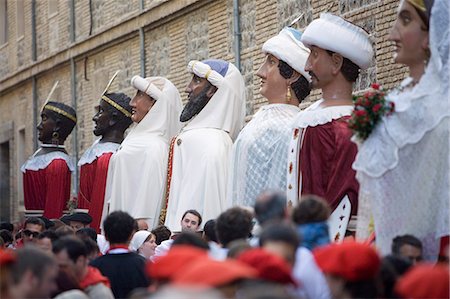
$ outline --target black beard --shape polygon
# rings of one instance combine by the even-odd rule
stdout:
[[[210,86],[206,86],[197,96],[192,98],[188,102],[185,106],[180,116],[180,121],[183,122],[189,121],[191,119],[196,115],[201,112],[201,111],[206,105],[209,101],[210,99],[207,95],[208,89],[209,91]]]

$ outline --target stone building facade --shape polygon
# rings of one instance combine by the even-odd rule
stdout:
[[[392,64],[391,46],[387,39],[388,32],[395,18],[398,0],[159,0],[29,0],[0,0],[0,218],[12,221],[18,219],[23,208],[22,176],[19,168],[38,146],[35,128],[39,120],[40,109],[55,81],[60,81],[52,99],[76,106],[78,117],[78,125],[67,142],[67,151],[77,159],[94,140],[92,119],[95,106],[108,80],[117,69],[121,70],[110,91],[122,91],[133,97],[130,78],[134,75],[167,77],[177,86],[182,94],[190,78],[185,68],[190,59],[220,58],[233,62],[238,61],[247,87],[247,113],[249,117],[266,102],[259,94],[259,78],[254,75],[265,58],[260,50],[263,42],[296,19],[295,27],[302,29],[322,12],[328,11],[342,16],[363,27],[371,34],[376,51],[376,59],[368,71],[364,72],[355,86],[355,91],[365,90],[373,80],[390,89],[405,76],[405,69]],[[318,98],[319,93],[314,91],[302,108]],[[72,190],[76,193],[77,181],[74,175]]]

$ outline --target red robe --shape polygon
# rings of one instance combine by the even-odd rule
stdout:
[[[78,207],[84,209],[88,209],[90,214],[93,219],[90,226],[99,232],[101,218],[103,209],[105,192],[106,183],[109,161],[113,153],[104,153],[91,163],[82,165],[80,171],[80,185],[78,197]]]
[[[80,159],[78,166],[80,166],[80,177],[78,199],[78,207],[84,209],[88,209],[92,219],[90,226],[99,232],[104,204],[105,192],[109,161],[113,153],[116,152],[120,144],[110,142],[100,143],[98,139],[83,155]]]
[[[312,194],[317,195],[326,199],[330,204],[333,211],[345,195],[347,194],[352,205],[352,215],[356,215],[357,211],[358,195],[359,186],[355,177],[356,173],[351,167],[357,153],[357,145],[350,140],[352,133],[347,124],[349,116],[345,116],[322,125],[311,127],[306,127],[302,147],[300,153],[300,159],[299,168],[302,174],[301,191],[301,195]]]
[[[71,175],[71,171],[65,159],[60,157],[52,159],[48,165],[40,165],[45,168],[33,169],[29,169],[30,161],[32,164],[34,159],[38,159],[42,156],[38,156],[28,160],[22,169],[23,173],[24,202],[26,210],[44,210],[43,216],[49,218],[49,219],[61,217],[68,201],[70,197]],[[67,155],[60,152],[57,152],[61,155]],[[49,155],[56,152],[53,152],[45,155]]]

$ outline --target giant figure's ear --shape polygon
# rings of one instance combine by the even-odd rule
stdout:
[[[301,74],[298,72],[294,70],[293,71],[293,72],[290,78],[288,79],[287,80],[288,85],[290,85],[295,82],[300,78]]]
[[[215,93],[217,91],[217,87],[211,84],[211,85],[208,90],[206,94],[206,95],[208,98],[212,98],[212,97]]]
[[[331,56],[332,64],[332,74],[335,75],[339,74],[340,71],[343,64],[343,60],[344,60],[343,56],[337,53],[333,53]]]
[[[108,123],[110,127],[113,127],[116,123],[120,121],[119,111],[118,111],[114,109],[115,110],[110,113],[109,123],[108,121]]]

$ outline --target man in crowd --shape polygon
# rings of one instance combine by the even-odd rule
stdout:
[[[300,113],[294,121],[288,160],[288,200],[295,204],[303,194],[312,194],[322,197],[328,201],[334,211],[342,201],[342,208],[355,216],[357,209],[358,185],[352,165],[357,152],[357,146],[350,140],[352,133],[348,126],[348,120],[353,110],[352,93],[352,85],[357,80],[360,69],[367,69],[372,61],[373,49],[367,32],[340,17],[326,13],[308,25],[303,34],[301,40],[311,51],[304,69],[311,74],[313,88],[322,90],[322,98]],[[347,223],[340,223],[342,227],[347,227],[348,221],[347,215]],[[339,210],[340,215],[345,212]]]
[[[238,69],[232,64],[223,60],[211,59],[210,60],[189,62],[188,69],[193,76],[186,89],[189,100],[181,113],[180,120],[187,123],[178,135],[171,142],[169,157],[167,201],[167,210],[165,224],[173,231],[177,232],[181,230],[179,220],[187,209],[194,208],[206,219],[213,219],[226,209],[226,192],[229,156],[231,152],[233,141],[244,124],[245,110],[245,91],[244,80]]]
[[[91,298],[114,298],[111,290],[109,286],[109,280],[101,274],[98,269],[88,265],[88,253],[85,244],[78,238],[68,236],[70,237],[64,237],[56,241],[53,248],[53,252],[60,267],[73,274],[83,291]]]
[[[409,260],[414,264],[422,260],[422,242],[417,238],[411,235],[401,235],[403,236],[398,236],[393,239],[392,244],[392,254],[397,256],[401,256]]]
[[[131,108],[129,104],[130,98],[122,93],[104,93],[101,98],[99,104],[95,107],[96,113],[93,118],[95,125],[93,132],[95,136],[101,136],[101,138],[95,141],[91,147],[87,149],[78,162],[80,169],[80,186],[78,196],[78,208],[88,209],[93,221],[92,227],[99,232],[104,202],[107,175],[110,158],[117,150],[124,137],[124,133],[131,123]]]
[[[186,211],[185,211],[181,219],[180,224],[181,228],[181,232],[197,232],[201,225],[202,221],[202,217],[198,211],[191,209]],[[167,253],[171,247],[178,234],[173,234],[170,239],[164,241],[156,247],[155,252],[154,258],[168,254]]]
[[[36,217],[31,217],[26,220],[24,224],[24,228],[21,233],[21,240],[18,241],[16,247],[20,248],[20,247],[31,244],[35,244],[37,241],[39,234],[43,232],[45,229],[45,223],[40,219]]]
[[[67,225],[74,229],[76,231],[82,228],[84,228],[89,227],[90,223],[94,220],[93,219],[89,214],[82,212],[75,212],[75,213],[61,217],[61,221],[62,221]]]
[[[129,244],[136,227],[136,222],[128,213],[120,211],[116,211],[107,216],[103,224],[106,239],[110,242],[110,247],[106,254],[92,261],[91,265],[99,269],[102,274],[108,278],[111,284],[111,289],[115,298],[125,298],[134,289],[140,287],[147,287],[149,283],[145,273],[145,258],[134,252],[129,251]]]
[[[56,282],[55,282],[58,271],[58,266],[53,256],[36,248],[28,247],[17,250],[17,255],[16,260],[11,269],[12,282],[9,289],[10,294],[12,298],[50,298],[51,294],[56,290]]]

